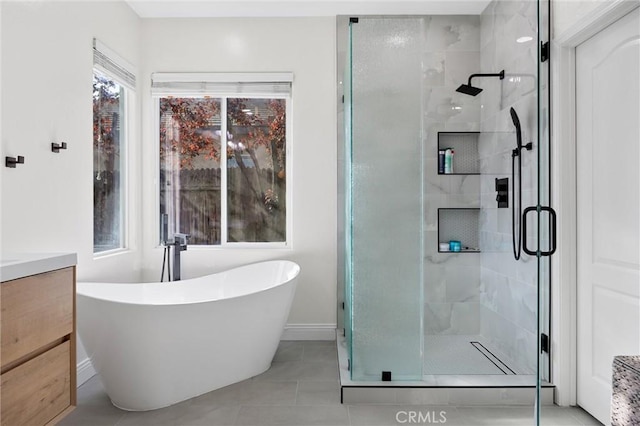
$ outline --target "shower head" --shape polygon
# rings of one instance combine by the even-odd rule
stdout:
[[[514,126],[518,129],[520,129],[520,121],[518,116],[514,108],[512,106],[510,109],[510,113]]]
[[[512,106],[510,109],[511,118],[516,129],[517,141],[517,146],[518,154],[522,148],[521,126],[519,118],[514,108]]]
[[[456,90],[456,91],[467,95],[474,96],[478,95],[484,89],[465,84],[461,84]]]
[[[501,80],[504,79],[505,72],[503,70],[498,73],[484,74],[472,74],[468,80],[468,84],[463,84],[458,87],[456,91],[467,95],[476,96],[484,89],[472,86],[471,82],[472,78],[479,77],[499,77]]]

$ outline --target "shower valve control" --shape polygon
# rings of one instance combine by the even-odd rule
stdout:
[[[508,178],[499,178],[501,179],[495,178],[495,189],[497,193],[496,200],[498,204],[498,208],[509,208],[508,197]]]

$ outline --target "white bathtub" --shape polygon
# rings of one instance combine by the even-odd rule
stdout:
[[[106,283],[77,283],[77,319],[78,331],[89,357],[114,405],[125,410],[140,411],[162,408],[257,375],[269,369],[290,310],[300,267],[290,261],[269,261],[244,266],[217,274],[170,283],[120,284]]]

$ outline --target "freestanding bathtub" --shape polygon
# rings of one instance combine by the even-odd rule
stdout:
[[[170,283],[121,284],[85,282],[77,284],[77,299],[78,331],[89,357],[114,405],[124,410],[141,411],[162,408],[262,373],[270,367],[285,325],[293,298],[300,267],[291,261],[268,261],[240,267],[212,275]]]

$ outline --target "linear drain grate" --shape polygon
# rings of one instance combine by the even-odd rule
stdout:
[[[516,373],[489,350],[481,343],[476,341],[472,341],[469,343],[473,346],[491,362],[501,371],[506,375],[516,375]]]

